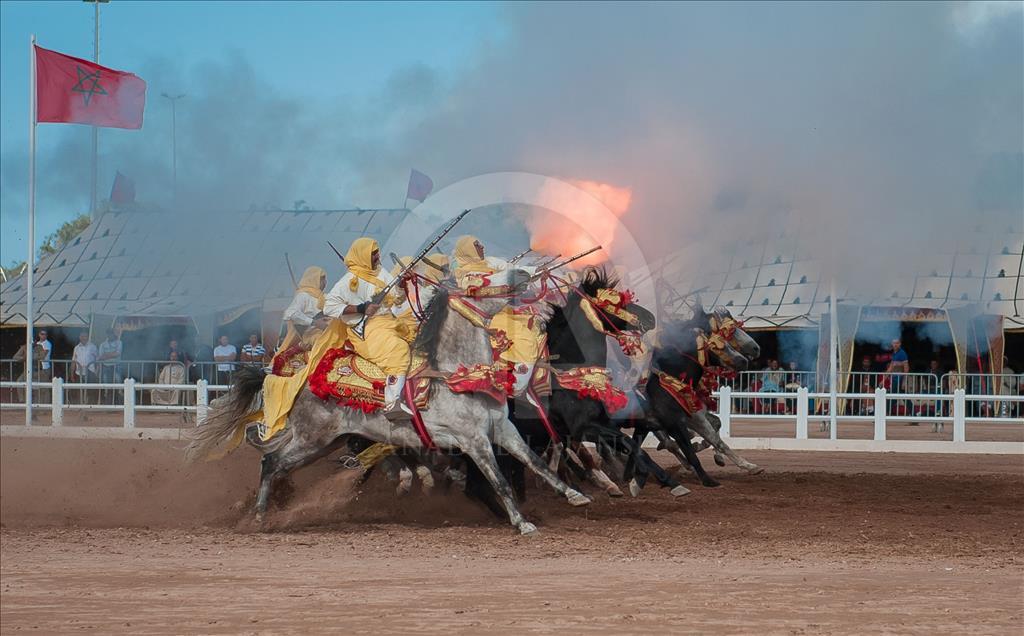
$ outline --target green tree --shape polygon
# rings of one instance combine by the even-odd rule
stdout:
[[[37,261],[45,256],[55,254],[88,227],[91,221],[90,216],[86,213],[64,223],[53,233],[46,237],[38,252]],[[13,261],[8,267],[0,267],[0,280],[9,280],[21,275],[24,271],[25,261]]]
[[[90,225],[91,220],[89,214],[82,214],[70,221],[66,222],[59,227],[57,231],[47,236],[39,250],[39,258],[56,253],[77,236]]]

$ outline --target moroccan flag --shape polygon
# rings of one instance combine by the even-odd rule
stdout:
[[[408,184],[406,198],[423,202],[427,196],[431,193],[434,185],[431,179],[426,175],[414,169],[411,172]]]
[[[109,199],[112,206],[125,206],[135,203],[135,184],[133,179],[117,171],[115,177]]]
[[[35,46],[37,93],[37,122],[89,124],[93,126],[138,129],[142,127],[146,87],[146,83],[134,74],[107,68],[85,60]]]

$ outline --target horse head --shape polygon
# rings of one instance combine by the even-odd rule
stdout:
[[[670,322],[659,338],[662,343],[686,353],[693,349],[702,366],[710,366],[712,356],[721,364],[731,369],[740,371],[748,369],[749,358],[736,349],[720,328],[716,330],[715,324],[721,324],[715,314],[707,314],[698,302],[694,308],[693,316],[687,320],[675,320]]]
[[[750,361],[756,359],[760,356],[760,348],[756,341],[747,333],[743,329],[743,323],[735,319],[727,308],[720,306],[715,308],[709,316],[710,334],[720,334],[732,348],[740,353]]]
[[[612,327],[613,331],[645,333],[655,327],[656,321],[653,313],[636,302],[636,297],[630,290],[618,290],[619,280],[603,267],[588,267],[584,272],[579,287],[580,291],[597,311],[603,322]]]

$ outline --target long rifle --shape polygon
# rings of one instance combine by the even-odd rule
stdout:
[[[527,249],[520,253],[509,261],[509,264],[514,264],[525,256],[533,250],[531,248],[527,248]]]
[[[526,285],[538,279],[556,269],[558,269],[584,257],[601,249],[601,245],[596,246],[562,261],[552,266],[541,269],[523,283],[520,285]]]
[[[537,265],[538,268],[543,268],[549,265],[554,262],[561,257],[560,253],[549,259],[545,260]]]
[[[384,299],[415,266],[426,257],[429,252],[472,210],[467,208],[457,216],[444,227],[441,232],[437,235],[394,277],[392,281],[379,291],[375,293],[371,299],[371,304],[380,304]],[[352,326],[352,330],[360,339],[364,337],[367,319],[365,313],[356,325]]]

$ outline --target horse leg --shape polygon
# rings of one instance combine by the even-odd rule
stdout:
[[[716,450],[730,459],[735,465],[748,471],[752,474],[763,472],[762,468],[746,460],[733,451],[721,438],[710,422],[704,416],[707,411],[701,411],[686,419],[686,426],[711,443]]]
[[[666,431],[677,444],[678,447],[685,458],[686,464],[697,477],[703,486],[708,487],[717,487],[721,484],[708,475],[703,468],[695,451],[690,443],[689,431],[683,425],[671,424],[666,427]]]
[[[660,442],[659,447],[669,451],[680,463],[680,467],[688,467],[692,473],[697,474],[692,466],[688,461],[685,455],[681,450],[679,444],[663,430],[656,430],[651,431]],[[642,439],[638,441],[635,433],[633,439],[642,445]],[[647,432],[644,432],[645,437]]]
[[[497,422],[494,429],[494,443],[507,451],[560,494],[566,497],[567,501],[574,506],[581,506],[591,503],[590,498],[570,487],[553,472],[527,445],[523,440],[518,431],[509,420],[504,419]]]
[[[570,457],[574,457],[586,470],[585,477],[612,497],[622,497],[623,494],[621,490],[608,476],[601,468],[596,459],[586,446],[581,443],[575,443],[569,451]]]
[[[554,473],[558,473],[559,469],[559,466],[565,447],[563,443],[560,442],[556,443],[552,443],[550,447],[550,455],[548,465],[549,470]]]
[[[672,496],[681,496],[690,492],[673,478],[658,464],[631,438],[627,436],[620,430],[615,430],[616,434],[612,437],[615,448],[629,457],[624,475],[632,497],[636,497],[643,486],[648,475],[653,475],[661,486],[671,488]]]
[[[255,509],[257,523],[263,523],[273,484],[278,478],[286,476],[297,468],[304,466],[332,452],[344,443],[340,438],[319,447],[296,443],[294,436],[292,441],[279,450],[264,455],[261,461],[261,471],[260,482]]]
[[[720,434],[720,432],[722,425],[720,418],[714,413],[710,411],[706,411],[705,416],[711,423],[715,431]],[[721,467],[725,466],[725,460],[721,452],[715,449],[714,454],[714,460],[717,465]],[[711,443],[706,440],[702,440],[703,448],[711,447]]]
[[[415,472],[421,483],[421,487],[425,495],[426,494],[430,494],[433,490],[435,486],[435,482],[433,474],[430,468],[423,464],[417,464],[415,467]]]
[[[492,450],[490,441],[481,435],[472,441],[460,445],[461,450],[470,458],[490,484],[498,497],[508,516],[510,523],[519,530],[520,534],[526,535],[536,532],[537,528],[525,519],[516,507],[510,485],[501,473]]]

